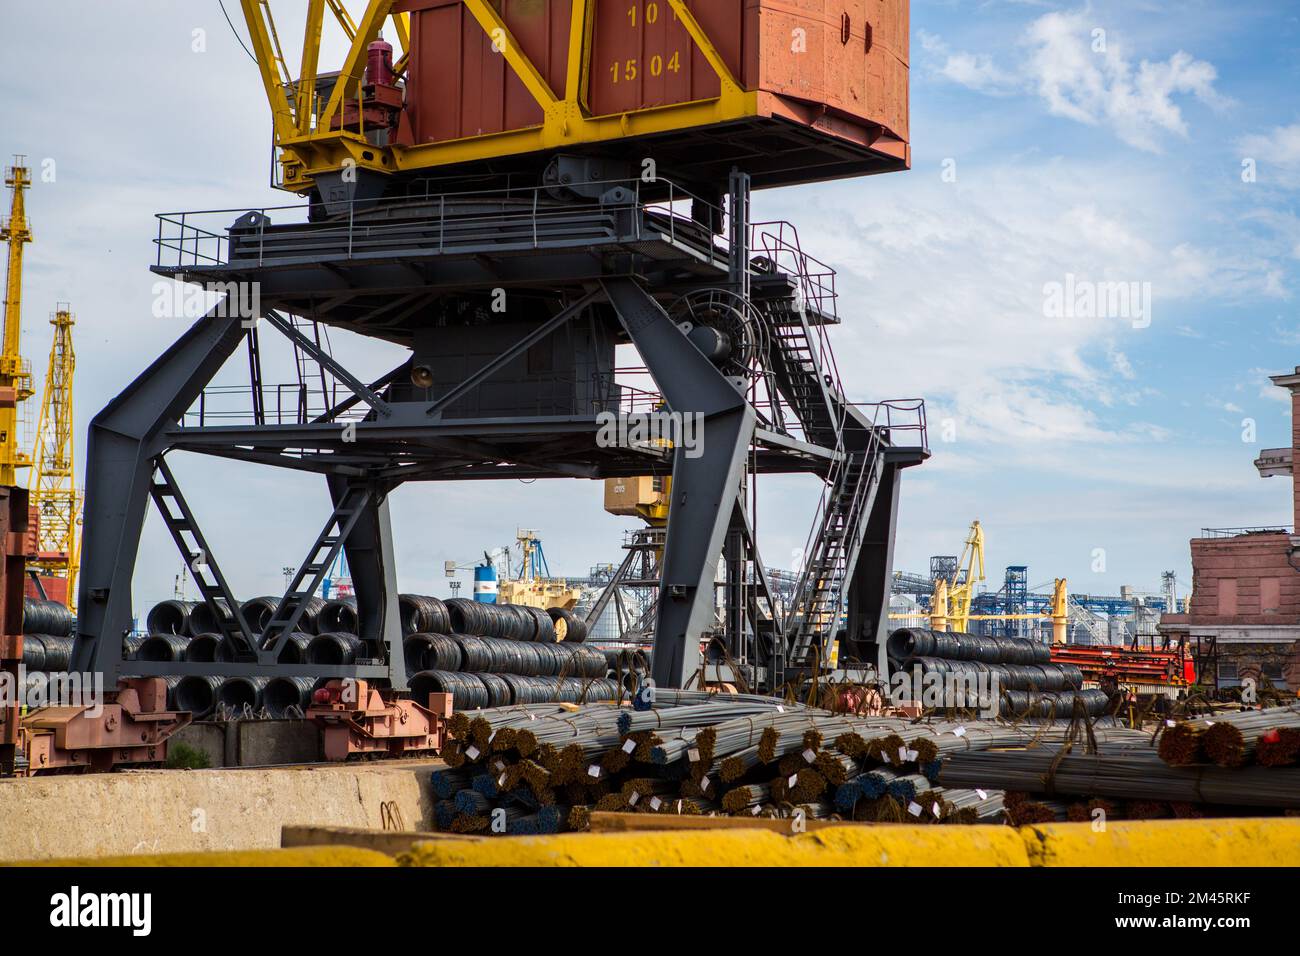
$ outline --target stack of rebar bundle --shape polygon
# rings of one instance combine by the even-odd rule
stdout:
[[[1048,720],[1068,718],[1076,711],[1076,701],[1090,717],[1105,715],[1110,705],[1110,697],[1100,690],[1083,688],[1083,673],[1074,665],[1052,663],[1050,646],[1030,639],[938,631],[922,628],[902,628],[891,632],[886,647],[892,673],[916,674],[923,680],[936,680],[968,688],[987,687],[987,694],[998,693],[998,712],[1015,719]],[[967,706],[959,700],[946,706]]]
[[[1182,721],[1170,721],[1161,732],[1158,751],[1161,759],[1171,766],[1178,767],[1209,763],[1225,768],[1238,768],[1252,764],[1270,768],[1295,766],[1300,759],[1300,704],[1268,708]]]
[[[937,782],[942,762],[952,756],[992,748],[1059,744],[1083,733],[1078,722],[1025,725],[991,722],[918,723],[899,718],[846,716],[761,696],[659,690],[650,711],[606,704],[564,708],[548,705],[497,708],[453,715],[442,756],[449,767],[432,775],[437,828],[461,833],[516,834],[585,829],[591,811],[935,823],[995,822],[1004,819],[1004,788],[993,785],[968,788]],[[1122,751],[1149,743],[1147,735],[1113,726],[1092,727],[1090,736]]]
[[[1300,810],[1300,768],[1292,769],[1297,761],[1300,705],[1181,722],[1160,729],[1158,744],[1146,732],[1106,730],[1085,726],[1086,734],[1074,733],[1068,741],[1014,749],[981,749],[977,752],[953,752],[942,759],[938,780],[947,787],[997,787],[1007,791],[1005,807],[1009,823],[1033,823],[1056,819],[1095,820],[1099,811],[1111,819],[1145,819],[1275,813]]]

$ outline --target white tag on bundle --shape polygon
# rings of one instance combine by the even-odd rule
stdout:
[[[937,801],[932,804],[932,813],[936,818],[940,817],[941,813],[940,806]]]
[[[801,754],[807,763],[811,764],[815,762],[816,757],[816,753],[812,748],[808,748]]]
[[[899,748],[898,755],[900,763],[906,763],[909,759],[908,755],[909,751],[905,746]]]
[[[917,750],[909,750],[908,753],[907,759],[910,763],[916,761],[919,755]]]
[[[658,810],[662,803],[662,802],[657,796],[652,798],[650,805],[653,810]]]
[[[789,777],[787,781],[787,785],[790,789],[796,786],[798,781],[798,776],[796,774]]]
[[[639,800],[640,796],[639,792],[634,790],[628,799],[629,806],[635,806]]]
[[[700,788],[701,792],[705,792],[709,789],[710,783],[710,779],[706,776],[701,779],[700,784]]]
[[[908,809],[909,814],[919,818],[923,808],[918,804],[913,801],[909,804]]]
[[[597,765],[594,764],[589,766],[588,771],[588,775],[593,778],[597,778],[600,776],[601,768]]]
[[[688,751],[688,759],[691,763],[700,761],[700,753],[697,749],[693,748]]]
[[[536,715],[531,713],[529,715],[529,719],[533,721],[537,720],[536,719]]]
[[[781,713],[784,713],[784,709],[782,705],[777,705],[776,710]]]
[[[966,732],[966,728],[964,726],[960,726],[953,730],[954,735],[957,737],[961,737],[965,736]]]
[[[1171,728],[1175,726],[1175,721],[1171,719],[1167,719],[1165,723],[1167,727]]]
[[[637,745],[635,740],[630,739],[625,742],[622,749],[624,753],[629,754],[633,753],[635,750]]]
[[[758,815],[760,811],[760,806],[755,805],[751,811],[751,815]]]
[[[474,746],[472,745],[466,750],[465,755],[471,760],[477,759],[481,752]]]
[[[507,775],[503,772],[497,780],[497,787],[504,787],[507,779]]]
[[[976,789],[977,794],[981,800],[985,800],[988,798],[988,794],[984,790],[980,789]]]

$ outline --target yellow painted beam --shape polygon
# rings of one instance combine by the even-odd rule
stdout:
[[[743,92],[740,85],[727,66],[720,53],[686,6],[683,0],[668,0],[678,18],[706,58],[710,65],[721,81],[723,98],[733,97]]]
[[[557,106],[558,98],[547,82],[516,41],[498,12],[484,0],[464,0],[465,5],[491,40],[495,50],[504,56],[509,66],[521,80],[530,94],[544,110],[553,111]]]
[[[403,865],[451,867],[755,867],[1028,866],[1024,840],[1010,827],[883,826],[830,828],[793,837],[762,830],[665,831],[502,838],[475,842],[447,840],[420,844],[398,859]]]
[[[322,35],[325,0],[309,0],[304,36],[302,55],[298,84],[296,128],[299,133],[308,133],[311,129],[311,116],[314,104],[320,45]]]
[[[321,846],[287,849],[151,854],[91,858],[72,858],[4,863],[0,866],[27,867],[353,867],[391,867],[395,865],[393,858],[375,851],[345,846]]]
[[[1095,832],[1091,824],[1046,824],[1021,828],[1031,867],[1292,867],[1300,865],[1300,818],[1254,818],[1150,821],[1109,821],[1102,832]]]
[[[349,89],[361,80],[365,68],[367,47],[377,36],[380,28],[390,14],[394,0],[371,0],[353,38],[341,72],[335,83],[328,102],[320,120],[321,129],[328,132],[331,121],[338,112]]]
[[[249,31],[254,54],[272,113],[277,142],[281,142],[292,137],[296,130],[293,114],[283,86],[280,82],[276,56],[263,12],[263,4],[256,0],[240,0],[246,24]]]
[[[570,29],[566,77],[565,99],[571,109],[581,109],[586,100],[586,85],[589,80],[588,61],[587,54],[591,44],[591,36],[594,20],[592,16],[593,0],[573,0]]]

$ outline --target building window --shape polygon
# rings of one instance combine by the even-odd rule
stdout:
[[[1263,675],[1273,681],[1279,681],[1284,678],[1282,662],[1271,661],[1263,664],[1261,668]]]
[[[1235,680],[1238,676],[1238,667],[1236,661],[1220,661],[1218,664],[1218,678],[1221,680]]]
[[[1234,578],[1223,578],[1218,580],[1218,615],[1223,616],[1232,616],[1237,614],[1238,600],[1238,581]]]
[[[1270,577],[1260,579],[1260,601],[1261,613],[1277,613],[1280,609],[1280,578]]]

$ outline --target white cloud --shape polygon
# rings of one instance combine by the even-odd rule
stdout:
[[[1169,401],[1147,389],[1139,360],[1147,343],[1185,323],[1183,304],[1232,301],[1266,295],[1270,266],[1254,247],[1246,257],[1233,230],[1222,231],[1203,248],[1187,241],[1202,222],[1173,180],[1120,162],[1097,164],[1057,160],[1039,163],[1009,162],[963,174],[956,184],[918,174],[877,184],[874,202],[863,203],[860,187],[842,185],[756,194],[763,218],[789,218],[799,223],[807,251],[837,266],[843,327],[834,333],[840,367],[855,399],[926,395],[934,429],[945,416],[955,420],[961,454],[973,455],[976,441],[1007,448],[1020,443],[1115,446],[1167,437]],[[1093,282],[1150,282],[1154,302],[1152,328],[1142,329],[1123,319],[1045,319],[1043,285],[1069,275]]]
[[[1256,160],[1258,167],[1258,175],[1261,182],[1273,182],[1288,186],[1300,185],[1300,122],[1287,126],[1278,126],[1266,133],[1251,134],[1242,138],[1238,144],[1243,157]],[[1300,246],[1296,247],[1296,256],[1300,259]]]
[[[934,62],[933,73],[979,92],[1001,95],[1020,90],[1035,92],[1046,104],[1049,112],[1084,124],[1109,127],[1123,142],[1148,152],[1159,152],[1165,136],[1188,137],[1188,126],[1176,97],[1191,97],[1218,110],[1228,103],[1214,88],[1218,73],[1213,65],[1179,49],[1163,61],[1141,60],[1135,67],[1114,35],[1096,36],[1100,28],[1088,11],[1046,13],[1031,23],[1020,40],[1026,52],[1025,60],[1010,71],[998,66],[990,55],[951,50],[939,36],[924,35],[921,46]]]

